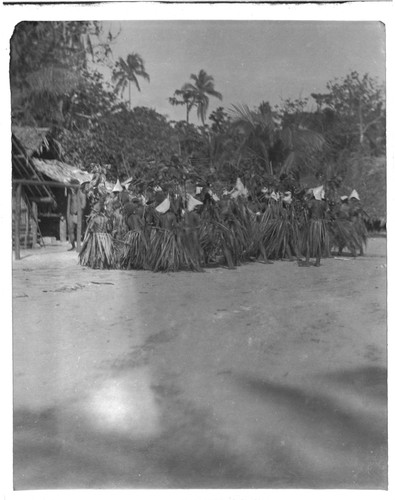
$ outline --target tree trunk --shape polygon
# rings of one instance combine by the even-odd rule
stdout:
[[[358,110],[359,120],[359,139],[360,145],[362,145],[364,140],[364,133],[363,120],[361,103],[359,102]]]

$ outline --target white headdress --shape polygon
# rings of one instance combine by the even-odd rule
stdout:
[[[170,200],[169,195],[168,195],[163,202],[159,204],[156,208],[156,211],[163,214],[167,212],[169,210],[170,206]]]
[[[194,198],[192,195],[188,194],[187,195],[187,208],[188,212],[189,212],[193,211],[196,207],[203,204],[202,202]]]
[[[316,200],[323,200],[325,197],[325,193],[324,186],[322,185],[315,188],[313,188],[313,195]]]
[[[122,192],[123,190],[122,186],[118,178],[117,181],[115,185],[112,190],[112,192]]]

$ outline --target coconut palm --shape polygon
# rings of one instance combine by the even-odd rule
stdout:
[[[195,102],[195,98],[194,93],[190,90],[177,89],[174,93],[174,96],[168,99],[170,103],[175,106],[180,105],[186,105],[186,121],[189,125],[189,118],[190,112],[193,107],[196,103]]]
[[[129,109],[131,109],[131,87],[133,82],[140,93],[141,89],[137,77],[141,77],[149,82],[150,80],[149,74],[145,71],[145,64],[141,56],[136,53],[132,53],[127,56],[126,61],[121,57],[119,59],[116,63],[113,71],[112,80],[115,84],[115,92],[118,94],[123,95],[125,91],[126,87],[128,87],[129,93]]]
[[[192,96],[191,101],[190,110],[194,104],[197,109],[197,116],[202,122],[203,126],[205,126],[205,121],[209,104],[209,96],[212,96],[222,100],[222,94],[216,91],[214,87],[214,78],[206,73],[204,70],[200,70],[198,74],[191,74],[190,78],[194,83],[186,83],[181,90],[191,96]]]

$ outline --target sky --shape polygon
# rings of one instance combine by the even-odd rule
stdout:
[[[227,111],[233,104],[246,104],[252,107],[265,100],[273,105],[280,103],[281,99],[307,97],[313,92],[324,92],[328,81],[343,77],[355,69],[362,74],[367,72],[381,81],[385,81],[385,28],[382,23],[374,21],[106,21],[103,28],[111,30],[113,34],[120,32],[112,47],[114,60],[136,51],[144,58],[146,70],[150,76],[150,83],[140,80],[141,93],[134,87],[132,93],[132,106],[147,106],[172,119],[185,119],[185,108],[180,106],[172,107],[167,99],[190,78],[191,73],[197,74],[201,68],[214,77],[216,90],[223,94],[223,102],[211,97],[209,113],[221,104]]]

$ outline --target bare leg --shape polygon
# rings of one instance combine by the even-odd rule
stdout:
[[[310,251],[309,244],[307,241],[306,256],[306,260],[304,261],[299,261],[299,266],[304,267],[308,267],[310,264]]]
[[[71,245],[71,248],[67,250],[70,251],[71,251],[75,249],[75,224],[71,221],[69,221],[69,241]]]
[[[287,244],[286,251],[287,257],[290,261],[294,261],[294,256],[292,254],[291,249],[289,244]]]
[[[261,242],[259,245],[259,254],[258,259],[261,260],[260,258],[263,257],[263,260],[265,264],[273,264],[273,262],[268,260],[266,250],[263,244]]]
[[[233,263],[233,259],[232,258],[231,253],[227,247],[225,245],[223,248],[223,253],[225,257],[226,262],[230,270],[231,269],[235,269],[235,267]]]

